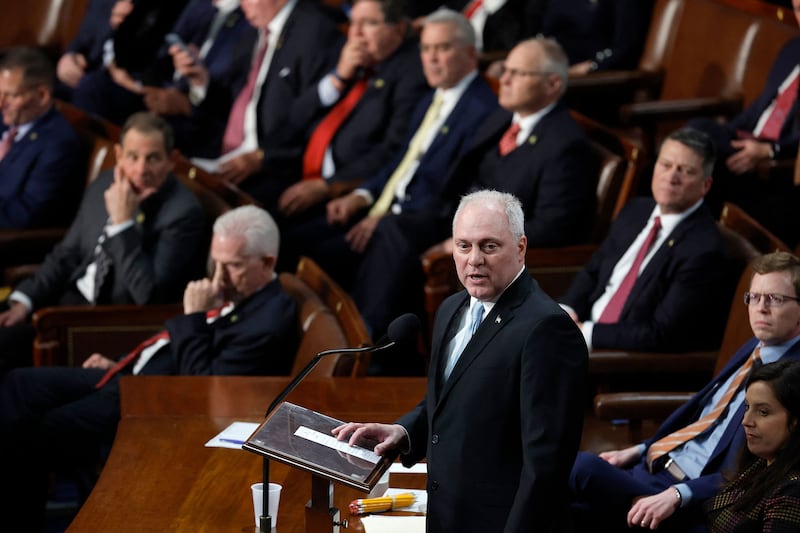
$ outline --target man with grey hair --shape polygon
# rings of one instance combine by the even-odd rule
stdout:
[[[390,162],[353,192],[328,202],[325,214],[287,231],[282,252],[283,270],[292,270],[299,254],[310,256],[345,287],[351,287],[357,278],[364,284],[385,283],[383,279],[373,280],[374,276],[394,278],[403,275],[403,271],[374,272],[368,269],[358,269],[363,256],[370,254],[370,243],[376,229],[386,219],[431,208],[440,202],[442,192],[452,178],[452,170],[469,145],[469,140],[485,117],[497,108],[497,99],[483,78],[478,74],[474,31],[466,18],[460,13],[446,9],[440,9],[427,17],[420,39],[420,55],[427,82],[433,88],[419,103],[410,120],[410,127],[401,149],[397,150]]]
[[[586,242],[589,237],[595,213],[597,162],[586,136],[560,99],[567,85],[567,59],[557,42],[549,39],[531,39],[522,42],[511,50],[505,62],[503,75],[500,79],[499,102],[501,107],[484,119],[472,138],[471,146],[453,169],[451,178],[437,203],[429,208],[382,223],[377,229],[369,263],[365,260],[363,268],[375,273],[402,272],[401,276],[377,282],[371,285],[359,282],[354,291],[354,298],[368,323],[380,334],[395,315],[405,312],[421,312],[424,278],[419,258],[428,248],[451,253],[450,221],[459,196],[466,191],[485,188],[508,192],[520,199],[525,217],[525,231],[530,247],[560,246]]]
[[[378,442],[374,452],[381,455],[399,449],[403,464],[409,466],[427,457],[428,469],[428,533],[510,532],[551,531],[566,509],[568,476],[579,446],[583,417],[583,397],[588,355],[577,328],[526,272],[524,264],[527,240],[524,234],[524,217],[520,202],[510,194],[483,190],[464,197],[453,221],[454,257],[458,277],[466,289],[444,301],[435,319],[426,398],[395,424],[347,423],[333,430],[338,439],[354,443],[364,436]]]
[[[119,376],[124,374],[145,375],[286,375],[290,371],[297,344],[297,310],[295,302],[283,289],[274,272],[278,243],[278,227],[267,212],[254,206],[243,206],[222,215],[215,223],[211,249],[214,270],[210,278],[191,282],[186,287],[183,304],[185,314],[168,320],[162,332],[144,342],[122,359],[115,361],[100,354],[92,354],[80,368],[37,367],[11,370],[0,383],[0,432],[7,437],[0,446],[0,455],[9,462],[2,465],[5,478],[14,493],[0,499],[0,509],[6,517],[25,517],[8,523],[28,523],[33,531],[44,510],[43,491],[49,470],[56,466],[83,467],[97,461],[100,447],[111,444],[120,414],[119,397]],[[53,450],[51,442],[59,442],[58,450]]]

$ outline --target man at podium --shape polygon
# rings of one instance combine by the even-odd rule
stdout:
[[[569,317],[543,292],[525,270],[526,241],[521,203],[511,194],[483,190],[463,197],[453,222],[454,259],[458,275],[466,290],[447,299],[441,306],[435,321],[426,398],[395,424],[347,423],[332,430],[338,439],[354,443],[365,436],[379,442],[374,451],[380,455],[397,448],[406,467],[428,458],[428,532],[514,532],[549,531],[556,528],[560,510],[565,508],[569,472],[579,446],[583,419],[582,401],[588,358],[586,345]]]

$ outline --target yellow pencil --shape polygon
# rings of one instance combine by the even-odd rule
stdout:
[[[415,496],[411,493],[402,493],[394,495],[376,498],[358,499],[351,502],[349,507],[352,514],[362,514],[386,511],[409,506],[413,504],[415,500]]]

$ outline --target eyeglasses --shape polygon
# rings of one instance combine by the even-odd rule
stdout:
[[[501,76],[507,73],[510,77],[514,78],[519,77],[531,77],[539,75],[549,75],[551,72],[537,71],[529,71],[506,67],[505,65],[500,67],[500,76]]]
[[[747,306],[751,304],[758,305],[761,301],[762,295],[764,298],[764,302],[767,307],[781,307],[786,301],[791,300],[800,302],[800,298],[777,294],[757,293],[745,292],[744,297],[744,302]]]

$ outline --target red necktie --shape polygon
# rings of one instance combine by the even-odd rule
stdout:
[[[599,318],[598,323],[614,323],[618,322],[622,310],[639,274],[639,271],[646,256],[656,238],[661,227],[660,217],[656,216],[653,221],[653,224],[641,247],[638,252],[633,264],[615,293],[609,301]]]
[[[737,373],[723,396],[713,408],[706,415],[681,429],[666,436],[651,445],[647,452],[647,464],[651,471],[653,463],[665,454],[673,450],[679,446],[693,439],[708,429],[720,416],[724,412],[749,373],[755,361],[760,360],[760,345],[753,352]]]
[[[98,389],[102,387],[110,381],[114,376],[134,362],[141,354],[143,350],[163,339],[169,339],[169,334],[167,330],[163,330],[150,337],[142,342],[106,372],[94,387]],[[207,321],[213,321],[218,318],[222,310],[227,304],[220,307],[210,310],[206,314]]]
[[[231,108],[228,121],[223,139],[222,152],[227,153],[239,147],[242,143],[244,139],[244,128],[245,114],[247,107],[253,96],[256,83],[260,69],[268,47],[269,30],[264,33],[263,42],[256,53],[246,83],[239,93]]]
[[[338,129],[355,107],[368,86],[368,79],[365,75],[355,83],[345,97],[334,106],[316,127],[311,135],[306,147],[303,160],[303,179],[320,179],[325,152]]]
[[[15,140],[17,132],[17,126],[12,126],[7,130],[6,135],[0,143],[0,162],[10,150]]]
[[[758,137],[770,141],[778,141],[780,137],[780,132],[797,97],[798,87],[798,80],[800,76],[793,71],[794,77],[790,84],[780,92],[776,98],[775,103]]]
[[[469,4],[468,4],[464,10],[464,15],[467,19],[471,19],[471,18],[475,13],[483,4],[483,0],[474,0]]]
[[[517,137],[521,128],[519,123],[514,122],[506,131],[499,142],[498,148],[500,156],[503,157],[509,154],[517,147]]]

